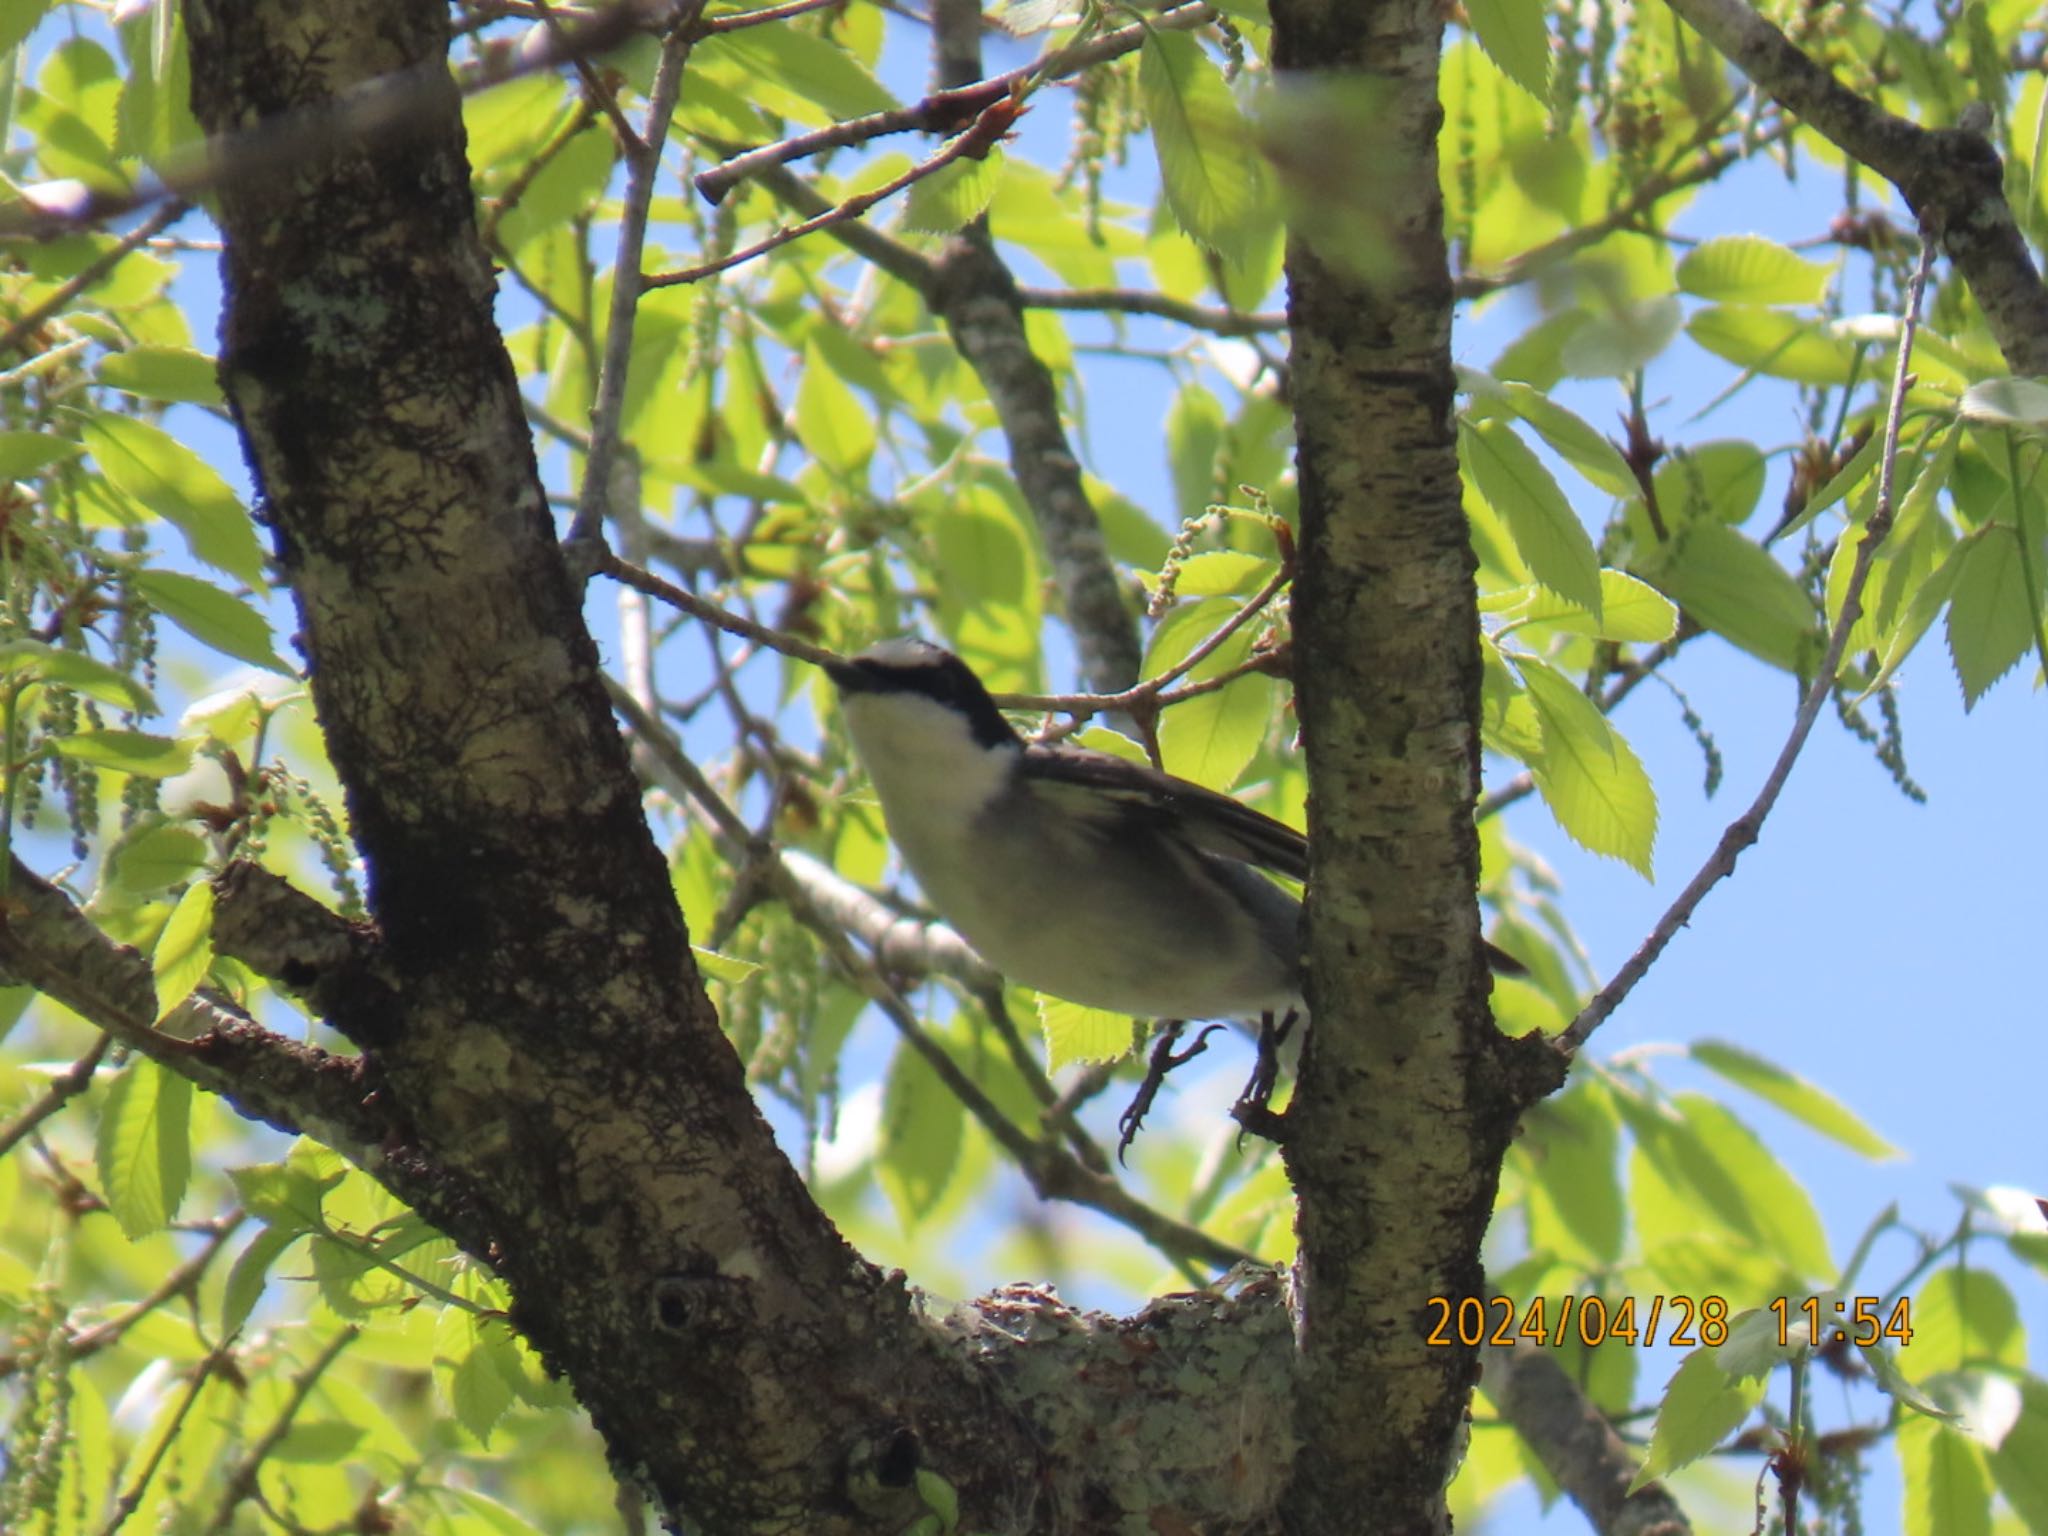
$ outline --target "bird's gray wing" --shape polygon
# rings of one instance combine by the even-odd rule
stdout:
[[[1298,882],[1307,879],[1307,845],[1301,833],[1237,801],[1173,775],[1103,752],[1061,744],[1027,746],[1022,765],[1022,778],[1035,792],[1057,801],[1063,810],[1085,820],[1120,819],[1130,826],[1163,832],[1174,829],[1188,844],[1216,855],[1264,868]]]

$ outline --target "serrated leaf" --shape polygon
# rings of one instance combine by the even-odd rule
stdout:
[[[1998,1489],[2031,1531],[2048,1530],[2048,1386],[2030,1376],[2021,1383],[2022,1411],[1990,1457],[1991,1472]]]
[[[1982,1366],[2001,1366],[2020,1371],[2026,1364],[2026,1340],[2013,1294],[1996,1274],[1975,1265],[1946,1267],[1935,1271],[1916,1286],[1911,1305],[1912,1342],[1901,1360],[1917,1381],[1939,1372]]]
[[[1464,13],[1475,40],[1503,73],[1540,102],[1549,103],[1551,61],[1544,0],[1465,0]]]
[[[1813,495],[1799,512],[1774,532],[1773,540],[1781,540],[1805,527],[1808,523],[1858,488],[1879,463],[1884,443],[1883,434],[1873,431],[1844,465]],[[1948,441],[1955,442],[1952,433]]]
[[[50,682],[135,715],[156,714],[158,706],[150,691],[120,671],[81,652],[56,648],[35,640],[21,638],[0,644],[0,676]]]
[[[100,383],[147,399],[218,406],[224,403],[217,376],[217,360],[193,349],[156,345],[143,345],[103,356],[95,372]]]
[[[118,844],[111,858],[111,883],[134,896],[153,893],[184,882],[205,865],[208,854],[207,840],[190,828],[162,823],[142,828]]]
[[[1767,1309],[1750,1309],[1729,1319],[1726,1341],[1714,1348],[1714,1360],[1729,1376],[1764,1381],[1778,1365],[1793,1360],[1809,1347],[1807,1330],[1783,1324],[1775,1313]],[[1822,1293],[1823,1315],[1831,1293]]]
[[[1255,217],[1265,199],[1266,162],[1219,69],[1192,37],[1148,28],[1140,50],[1139,87],[1153,139],[1167,205],[1189,238],[1234,260],[1243,260],[1257,231]]]
[[[904,221],[908,228],[925,233],[949,234],[972,221],[988,209],[1002,180],[1003,152],[997,146],[978,158],[961,156],[914,183],[905,204]]]
[[[936,1207],[955,1173],[964,1129],[964,1107],[922,1055],[906,1043],[897,1045],[884,1086],[880,1144],[878,1150],[878,1177],[905,1228],[913,1228]]]
[[[763,969],[760,964],[724,954],[701,946],[691,945],[692,953],[701,972],[708,977],[727,985],[737,985]]]
[[[1461,458],[1481,496],[1506,520],[1518,550],[1535,579],[1597,617],[1601,606],[1599,563],[1590,538],[1547,469],[1510,426],[1497,420],[1460,423]]]
[[[1690,1046],[1691,1057],[1719,1075],[1771,1103],[1818,1132],[1871,1160],[1885,1160],[1902,1155],[1842,1104],[1818,1086],[1736,1045],[1707,1039]]]
[[[757,26],[719,33],[699,43],[692,60],[693,76],[699,65],[737,65],[755,105],[788,112],[816,125],[886,110],[898,104],[889,91],[848,51],[821,34],[785,26]]]
[[[1504,380],[1498,384],[1502,400],[1543,438],[1548,446],[1598,488],[1620,498],[1640,495],[1640,485],[1618,448],[1588,422],[1532,386],[1518,380]]]
[[[1966,390],[1958,403],[1958,414],[1967,420],[1983,424],[2037,429],[2048,428],[2048,379],[2007,377],[1982,381]]]
[[[11,50],[27,38],[51,7],[55,0],[6,0],[0,7],[0,51]]]
[[[27,478],[54,464],[78,455],[84,450],[76,441],[45,432],[9,431],[0,433],[0,479],[11,480]]]
[[[269,621],[248,603],[199,578],[172,571],[150,570],[136,574],[135,585],[156,609],[198,641],[234,658],[283,675],[292,676],[291,668],[274,653]]]
[[[502,1370],[492,1356],[494,1333],[501,1333],[501,1327],[461,1307],[449,1305],[442,1310],[435,1330],[434,1379],[454,1417],[480,1443],[487,1446],[492,1430],[513,1404],[514,1396]]]
[[[1681,290],[1706,299],[1739,304],[1817,304],[1824,295],[1830,269],[1802,257],[1785,246],[1756,235],[1731,235],[1711,238],[1690,250],[1676,266],[1676,280]]]
[[[1120,1061],[1135,1050],[1141,1026],[1127,1014],[1090,1008],[1040,993],[1035,995],[1037,1013],[1047,1049],[1047,1071],[1057,1071],[1070,1064]]]
[[[864,472],[877,444],[876,428],[868,409],[835,370],[815,342],[806,345],[803,370],[796,394],[795,424],[803,444],[824,467],[842,478],[856,478]]]
[[[1668,526],[1694,519],[1709,519],[1732,526],[1746,521],[1755,510],[1767,477],[1764,456],[1751,442],[1724,440],[1701,444],[1673,454],[1652,476],[1660,510]]]
[[[1955,1415],[1924,1392],[1904,1374],[1892,1352],[1880,1345],[1859,1346],[1859,1353],[1878,1387],[1901,1404],[1928,1417],[1945,1421],[1953,1420]]]
[[[1599,572],[1602,601],[1599,619],[1546,588],[1530,586],[1513,590],[1524,595],[1517,601],[1501,601],[1513,598],[1513,593],[1494,594],[1494,607],[1482,603],[1482,611],[1498,611],[1511,618],[1516,627],[1537,624],[1620,643],[1658,643],[1675,635],[1679,616],[1676,606],[1653,587],[1621,571],[1605,568]]]
[[[1668,544],[1657,547],[1638,572],[1663,590],[1700,624],[1784,671],[1799,672],[1819,656],[1818,618],[1804,588],[1760,547],[1739,532],[1710,519],[1699,519],[1686,524]]]
[[[1517,658],[1517,665],[1543,729],[1542,754],[1531,765],[1540,793],[1565,831],[1589,850],[1623,860],[1649,880],[1652,876],[1652,858],[1657,822],[1656,796],[1644,768],[1628,744],[1578,688],[1548,665],[1530,658]]]
[[[1564,1234],[1581,1246],[1588,1270],[1610,1265],[1619,1260],[1625,1231],[1625,1205],[1620,1182],[1618,1125],[1603,1096],[1580,1082],[1532,1109],[1525,1121],[1521,1145],[1529,1155],[1532,1243],[1568,1255]],[[1563,1230],[1546,1241],[1533,1236],[1549,1220]]]
[[[1929,1418],[1903,1418],[1895,1431],[1903,1484],[1902,1512],[1904,1536],[1990,1536],[1992,1479],[1985,1451],[1965,1436]]]
[[[96,1135],[97,1169],[107,1204],[127,1238],[136,1240],[164,1229],[175,1216],[189,1182],[191,1082],[148,1060],[136,1059],[110,1083]]]
[[[161,779],[176,776],[191,765],[192,746],[148,733],[111,729],[81,732],[52,740],[53,749],[61,756],[98,767],[143,778]]]
[[[159,428],[134,418],[102,413],[84,422],[80,437],[112,485],[179,529],[195,557],[260,590],[263,586],[263,553],[247,511],[221,477],[195,453]]]
[[[1810,1283],[1835,1274],[1822,1224],[1810,1197],[1748,1126],[1723,1106],[1697,1093],[1675,1095],[1672,1104],[1683,1114],[1683,1134],[1670,1143],[1679,1155],[1670,1168],[1676,1175],[1694,1183],[1722,1221],[1756,1247],[1762,1257],[1783,1266]]]
[[[303,1231],[287,1227],[267,1226],[261,1229],[237,1257],[228,1274],[222,1297],[221,1338],[230,1338],[243,1326],[260,1300],[271,1269],[282,1255],[304,1235]]]
[[[1985,537],[1966,542],[1951,591],[1946,624],[1946,637],[1951,659],[1963,692],[1966,712],[2035,644],[2034,607],[2040,595],[2028,593],[2018,540],[2008,528],[2001,528]]]
[[[170,914],[151,954],[159,1023],[203,982],[213,962],[212,930],[214,910],[214,893],[210,882],[201,880],[189,885]]]
[[[1687,334],[1702,348],[1727,361],[1765,375],[1805,383],[1840,386],[1847,383],[1855,363],[1855,346],[1820,326],[1780,311],[1754,305],[1716,305],[1697,311],[1686,323]]]
[[[1264,586],[1274,573],[1276,563],[1264,557],[1240,551],[1220,550],[1197,553],[1181,563],[1174,587],[1176,595],[1185,598],[1212,596],[1249,596]]]
[[[1746,1419],[1764,1394],[1765,1381],[1732,1376],[1717,1364],[1712,1348],[1702,1347],[1687,1356],[1671,1379],[1659,1407],[1649,1448],[1630,1486],[1630,1493],[1709,1454]]]
[[[244,1208],[268,1225],[295,1232],[319,1231],[323,1226],[322,1203],[326,1194],[344,1182],[347,1173],[338,1169],[323,1172],[304,1159],[294,1157],[278,1162],[232,1168],[226,1171]]]

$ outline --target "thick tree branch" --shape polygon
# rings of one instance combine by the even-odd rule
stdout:
[[[206,993],[194,993],[158,1023],[151,968],[145,957],[105,936],[67,897],[15,858],[4,916],[0,914],[0,969],[54,998],[125,1045],[232,1103],[242,1113],[286,1131],[312,1134],[374,1172],[382,1160],[377,1148],[400,1128],[387,1109],[376,1107],[369,1096],[375,1080],[360,1063],[276,1036]]]
[[[1444,1497],[1478,1365],[1475,1351],[1426,1344],[1428,1299],[1484,1295],[1479,1252],[1522,1092],[1556,1084],[1562,1071],[1500,1035],[1488,1012],[1476,898],[1480,663],[1473,555],[1462,503],[1453,425],[1452,308],[1436,148],[1442,117],[1436,81],[1444,12],[1433,0],[1401,0],[1363,8],[1334,0],[1274,0],[1274,63],[1290,92],[1270,120],[1276,163],[1302,194],[1287,256],[1291,399],[1299,432],[1300,574],[1293,598],[1295,691],[1309,766],[1308,996],[1313,1022],[1281,1144],[1298,1195],[1300,1375],[1295,1420],[1303,1444],[1284,1510],[1296,1536],[1372,1531],[1417,1536],[1449,1528]],[[1345,114],[1370,100],[1371,136]]]
[[[1891,181],[1970,286],[2013,373],[2024,375],[2048,374],[2048,294],[2005,199],[1999,157],[1982,134],[1966,128],[1926,129],[1889,113],[1845,87],[1743,0],[1669,0],[1670,8],[1767,93],[1848,154]]]
[[[1594,1405],[1551,1354],[1536,1345],[1526,1344],[1490,1349],[1486,1356],[1483,1390],[1536,1453],[1548,1473],[1582,1511],[1598,1536],[1686,1536],[1692,1526],[1663,1483],[1655,1481],[1632,1495],[1628,1490],[1639,1464]]]

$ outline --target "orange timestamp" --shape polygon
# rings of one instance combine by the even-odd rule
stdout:
[[[1685,1348],[1726,1343],[1729,1331],[1729,1304],[1722,1296],[1650,1295],[1640,1306],[1633,1295],[1611,1303],[1599,1295],[1565,1295],[1555,1298],[1538,1297],[1518,1303],[1505,1296],[1427,1297],[1426,1306],[1436,1319],[1424,1341],[1426,1345],[1511,1345],[1524,1342],[1557,1348],[1574,1339],[1589,1348],[1614,1340],[1631,1346],[1654,1347],[1661,1342]]]
[[[1886,1313],[1883,1300],[1874,1296],[1844,1297],[1830,1294],[1805,1298],[1795,1303],[1789,1296],[1773,1299],[1767,1307],[1777,1320],[1777,1341],[1780,1348],[1789,1347],[1800,1315],[1804,1315],[1808,1347],[1818,1349],[1825,1343],[1850,1342],[1865,1348],[1892,1338],[1902,1347],[1910,1344],[1913,1332],[1910,1297],[1900,1297]]]

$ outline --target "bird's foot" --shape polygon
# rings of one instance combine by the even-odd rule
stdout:
[[[1282,1141],[1285,1124],[1283,1115],[1271,1109],[1270,1099],[1277,1084],[1280,1066],[1279,1049],[1298,1022],[1297,1011],[1290,1009],[1277,1023],[1271,1011],[1261,1014],[1256,1064],[1252,1075],[1230,1112],[1241,1128],[1240,1145],[1246,1131],[1278,1144]]]
[[[1212,1025],[1205,1027],[1185,1050],[1176,1052],[1174,1048],[1186,1027],[1186,1020],[1162,1021],[1160,1033],[1150,1054],[1145,1076],[1131,1102],[1119,1117],[1118,1163],[1124,1164],[1126,1154],[1170,1071],[1205,1051],[1209,1036],[1222,1026]]]

